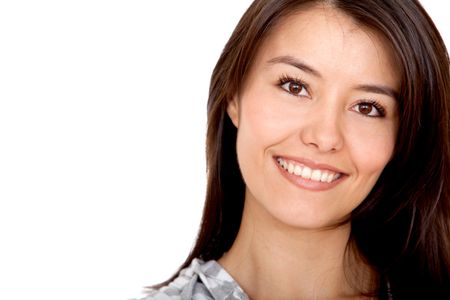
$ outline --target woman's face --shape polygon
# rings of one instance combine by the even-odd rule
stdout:
[[[335,224],[350,214],[370,192],[392,155],[397,131],[397,106],[395,95],[399,85],[399,76],[392,52],[385,40],[375,33],[354,23],[351,18],[334,9],[325,7],[315,7],[288,17],[275,28],[261,46],[240,93],[229,103],[228,114],[238,130],[237,143],[238,162],[246,185],[246,200],[252,209],[262,211],[268,216],[291,226],[310,229],[316,229]]]

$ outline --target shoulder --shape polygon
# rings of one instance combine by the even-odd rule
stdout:
[[[167,285],[157,290],[151,290],[146,297],[139,300],[188,300],[192,299],[197,300],[231,299],[240,300],[248,300],[247,296],[243,291],[227,272],[215,261],[204,262],[199,259],[194,259],[190,266],[180,271],[179,276]]]

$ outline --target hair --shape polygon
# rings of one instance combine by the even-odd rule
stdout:
[[[206,149],[207,167],[207,192],[201,225],[195,245],[180,270],[189,265],[194,258],[200,258],[204,260],[219,259],[232,245],[238,233],[243,212],[245,185],[238,166],[236,151],[237,130],[226,113],[228,103],[240,90],[261,44],[273,27],[289,15],[309,5],[320,3],[331,6],[349,16],[361,26],[373,30],[390,42],[399,63],[397,67],[401,75],[401,85],[398,97],[399,121],[398,134],[393,156],[383,171],[371,192],[350,216],[351,228],[350,243],[355,246],[363,260],[377,272],[379,280],[375,285],[374,293],[381,297],[383,290],[381,280],[387,279],[394,299],[415,298],[439,299],[450,296],[450,140],[449,132],[450,92],[449,57],[443,41],[431,19],[417,0],[412,0],[318,0],[257,0],[252,3],[239,22],[226,45],[212,74],[207,109],[208,116]],[[161,285],[173,279],[176,275]]]

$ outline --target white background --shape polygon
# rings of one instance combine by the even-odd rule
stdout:
[[[141,1],[93,0],[71,1],[10,1],[0,1],[0,299],[125,299],[139,295],[142,287],[167,279],[184,260],[194,241],[200,219],[205,189],[204,143],[206,118],[206,104],[210,75],[224,45],[242,14],[251,2],[247,0]],[[428,0],[423,2],[449,45],[450,29],[444,1]]]

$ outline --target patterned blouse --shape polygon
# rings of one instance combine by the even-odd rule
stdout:
[[[190,266],[180,271],[179,276],[166,286],[158,290],[151,290],[148,295],[140,300],[249,300],[249,298],[243,290],[231,276],[216,261],[212,260],[205,262],[199,259],[194,259]],[[386,294],[381,299],[393,300],[390,288],[389,282],[386,282],[387,286]]]
[[[179,276],[168,285],[158,290],[151,290],[147,297],[140,300],[229,300],[249,300],[249,298],[237,283],[216,261],[212,260],[205,262],[199,259],[194,259],[191,264],[180,272]]]

